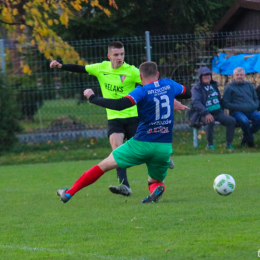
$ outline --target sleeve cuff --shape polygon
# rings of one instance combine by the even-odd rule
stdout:
[[[127,95],[128,96],[124,96],[126,97],[130,100],[133,105],[135,105],[136,104],[134,100],[131,96]]]
[[[95,94],[92,94],[89,98],[90,103],[95,97]]]
[[[206,115],[210,114],[209,111],[206,110],[201,113],[202,116],[206,116]]]

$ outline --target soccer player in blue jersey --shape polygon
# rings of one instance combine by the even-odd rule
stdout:
[[[94,92],[90,89],[85,90],[84,95],[89,98],[90,102],[100,106],[115,110],[123,110],[137,104],[139,123],[135,136],[114,150],[107,158],[84,173],[74,184],[70,190],[61,189],[57,190],[57,194],[60,198],[62,202],[66,203],[76,192],[98,180],[107,171],[120,167],[124,169],[141,164],[146,163],[148,171],[148,187],[151,194],[142,201],[142,203],[156,202],[160,199],[165,189],[163,182],[167,174],[168,167],[170,163],[170,156],[172,152],[172,131],[174,120],[174,98],[191,98],[191,93],[184,86],[170,79],[162,79],[158,80],[159,74],[156,63],[152,62],[146,62],[141,64],[139,69],[143,87],[137,87],[127,95],[120,99],[108,99],[95,96]],[[183,110],[188,108],[183,106],[178,108]]]

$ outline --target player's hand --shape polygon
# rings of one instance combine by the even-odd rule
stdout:
[[[62,66],[62,64],[61,64],[55,60],[53,60],[50,64],[50,68],[61,68]]]
[[[87,89],[84,91],[84,95],[88,100],[90,96],[94,94],[93,90],[91,89]]]
[[[210,114],[206,115],[205,119],[206,117],[206,122],[209,123],[214,121],[214,117]]]
[[[184,105],[180,102],[174,99],[174,111],[178,111],[176,112],[181,113],[181,111],[185,110],[189,110],[190,108]]]

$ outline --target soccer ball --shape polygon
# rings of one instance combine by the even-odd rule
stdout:
[[[213,186],[214,190],[220,195],[226,196],[231,194],[235,189],[235,181],[231,175],[227,174],[222,174],[218,176],[217,176],[214,181]]]

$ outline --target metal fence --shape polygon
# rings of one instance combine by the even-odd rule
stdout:
[[[55,69],[50,69],[50,60],[46,60],[42,54],[34,47],[27,44],[21,45],[9,40],[5,40],[5,65],[1,64],[7,76],[6,86],[15,90],[17,103],[20,111],[20,124],[23,128],[23,135],[19,137],[25,141],[33,141],[40,138],[44,141],[49,138],[76,137],[79,130],[84,137],[95,136],[105,136],[107,124],[105,109],[90,105],[83,96],[84,89],[91,87],[99,96],[101,93],[97,79],[87,74],[71,73]],[[224,32],[220,33],[173,35],[150,35],[148,43],[146,36],[87,40],[80,40],[69,42],[79,54],[86,64],[97,63],[107,59],[107,47],[110,42],[116,40],[124,43],[126,55],[125,60],[129,64],[137,66],[147,60],[147,43],[151,53],[151,60],[157,62],[161,77],[167,77],[173,79],[189,88],[197,81],[197,71],[200,66],[207,66],[211,69],[213,58],[220,53],[237,54],[242,52],[247,53],[257,53],[260,47],[260,31],[243,31],[239,32]],[[232,76],[214,74],[215,79],[219,81],[221,88],[231,81]],[[176,115],[175,125],[183,125],[188,123],[188,116],[186,112],[182,116]],[[248,75],[253,84],[258,84],[256,74]],[[62,51],[59,57],[55,58],[62,63]],[[44,134],[50,135],[44,138]]]

